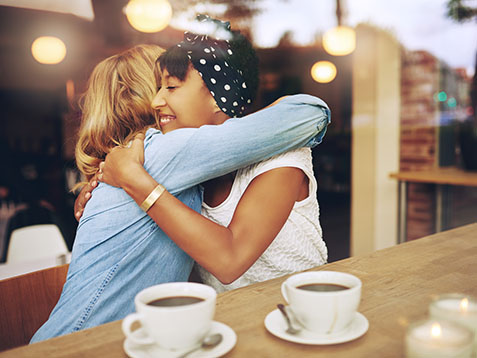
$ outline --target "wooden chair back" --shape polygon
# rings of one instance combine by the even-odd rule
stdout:
[[[34,334],[48,318],[60,296],[65,282],[69,264],[66,264],[6,279],[0,281],[0,351],[23,345],[28,344],[31,338]]]

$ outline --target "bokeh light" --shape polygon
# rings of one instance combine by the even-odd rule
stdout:
[[[447,101],[448,106],[451,108],[453,108],[457,106],[457,101],[454,97],[450,97]]]
[[[447,100],[447,93],[444,91],[442,91],[438,93],[437,97],[438,101],[443,102]]]
[[[354,51],[356,46],[356,35],[354,29],[346,26],[337,26],[327,31],[323,36],[323,46],[326,52],[332,55],[337,56],[342,56],[347,55]]]
[[[147,33],[154,33],[163,30],[170,22],[172,15],[172,10],[171,6],[167,0],[130,0],[125,9],[125,13],[129,22],[133,28],[139,31]]]
[[[57,64],[61,62],[65,58],[66,54],[66,47],[62,40],[56,37],[48,36],[38,37],[32,44],[31,49],[32,54],[35,60],[43,64]]]
[[[322,83],[328,83],[332,81],[336,77],[337,71],[336,66],[332,63],[328,61],[318,61],[312,66],[311,71],[311,75],[313,79],[317,82]]]

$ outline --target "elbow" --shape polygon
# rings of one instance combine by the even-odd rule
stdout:
[[[314,137],[310,139],[310,140],[307,144],[307,146],[311,147],[315,147],[323,141],[323,137],[325,136],[327,129],[328,126],[331,121],[330,116],[330,110],[324,107],[321,107],[323,114],[318,117],[317,125],[316,129],[316,133]]]
[[[228,273],[222,273],[214,276],[222,283],[222,284],[227,285],[232,283],[242,275],[236,275]]]
[[[241,276],[240,274],[236,274],[228,272],[224,272],[217,275],[216,276],[216,277],[222,284],[227,285],[232,283]]]
[[[196,258],[197,262],[219,280],[223,284],[229,284],[235,281],[255,262],[256,258],[252,261],[246,251],[235,245],[237,238],[233,236],[233,233],[229,230],[231,236],[226,238],[228,240],[223,240],[227,245],[218,246],[212,250],[213,255],[210,254],[199,259]]]
[[[222,260],[222,264],[214,268],[213,272],[210,272],[223,284],[231,284],[241,276],[246,270],[243,269],[241,265],[236,262],[232,260]]]

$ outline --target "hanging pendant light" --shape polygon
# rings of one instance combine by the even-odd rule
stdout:
[[[172,17],[172,9],[170,3],[166,0],[130,0],[124,10],[127,18],[132,27],[139,31],[147,33],[152,33],[160,31],[167,27]]]
[[[324,34],[323,39],[323,46],[326,52],[332,55],[337,56],[342,56],[347,55],[353,52],[356,46],[356,37],[354,29],[346,26],[338,26],[329,30]]]
[[[323,36],[323,46],[326,52],[332,55],[337,56],[342,56],[347,55],[353,52],[356,46],[356,35],[354,29],[350,27],[342,25],[342,13],[340,4],[340,0],[336,0],[336,13],[338,24],[338,26],[331,29],[325,32]]]
[[[317,82],[322,83],[328,83],[332,81],[336,77],[337,71],[336,66],[332,62],[326,61],[318,61],[312,66],[311,71],[311,75],[313,79]]]
[[[34,58],[37,62],[44,64],[57,64],[61,62],[65,58],[66,54],[66,47],[63,41],[57,37],[49,36],[41,36],[34,40],[31,47],[31,51]]]

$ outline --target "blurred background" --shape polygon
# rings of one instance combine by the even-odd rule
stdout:
[[[437,186],[432,183],[413,183],[407,188],[405,228],[399,227],[399,182],[390,177],[391,173],[447,168],[467,173],[477,170],[476,66],[477,42],[477,0],[403,0],[396,2],[373,0],[78,0],[0,0],[0,253],[5,251],[4,243],[11,230],[26,224],[52,222],[58,224],[70,250],[77,225],[73,215],[74,194],[70,190],[81,179],[74,163],[74,148],[80,119],[77,103],[92,69],[100,60],[140,43],[154,43],[166,48],[182,40],[183,31],[191,28],[196,13],[205,13],[231,22],[233,28],[240,29],[256,46],[260,61],[261,81],[255,110],[286,94],[307,93],[323,98],[332,108],[332,123],[323,143],[313,150],[315,174],[319,185],[318,198],[321,209],[321,221],[331,261],[397,244],[399,229],[408,241],[433,233],[436,229]],[[477,189],[469,185],[454,185],[445,190],[442,230],[477,221]]]

